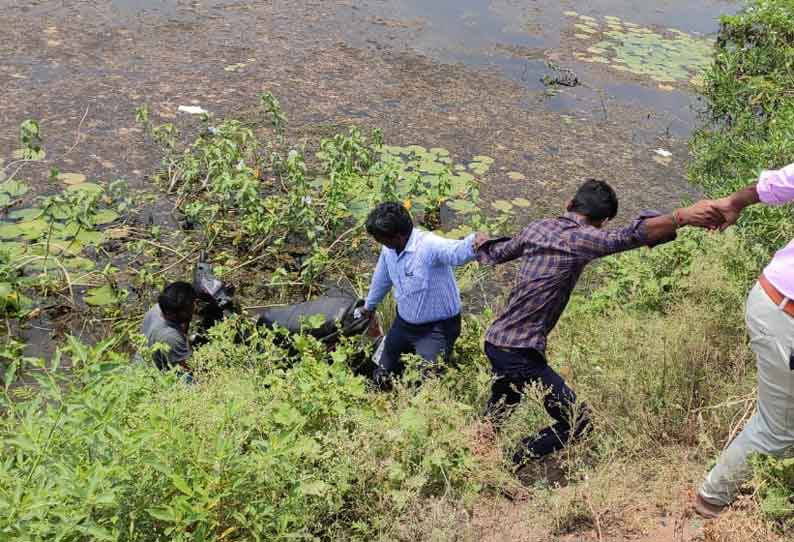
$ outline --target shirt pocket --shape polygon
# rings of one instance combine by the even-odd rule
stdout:
[[[412,295],[426,290],[428,286],[428,274],[425,268],[417,262],[407,262],[403,270],[402,282],[404,293],[407,295]]]

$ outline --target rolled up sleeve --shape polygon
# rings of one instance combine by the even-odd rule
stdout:
[[[794,200],[794,164],[791,164],[779,170],[765,170],[760,174],[756,188],[760,201],[766,204],[775,206],[785,204]]]

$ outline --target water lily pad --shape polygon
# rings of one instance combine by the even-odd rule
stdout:
[[[108,209],[103,209],[94,215],[93,220],[94,224],[99,225],[103,225],[111,223],[115,221],[119,218],[119,214],[112,210]]]
[[[422,146],[418,145],[411,145],[405,148],[407,152],[419,155],[424,155],[428,152],[426,148]]]
[[[507,173],[507,176],[511,179],[517,181],[525,180],[526,178],[523,174],[519,172],[512,171]]]
[[[6,313],[11,314],[16,314],[20,312],[26,311],[32,307],[32,301],[21,293],[11,283],[5,282],[0,282],[0,314]]]
[[[579,23],[575,24],[574,25],[574,29],[575,28],[580,31],[587,34],[594,34],[598,31],[597,30],[587,25]]]
[[[584,21],[595,21],[597,20],[593,17],[585,15],[579,15],[578,18]]]
[[[386,152],[393,155],[398,155],[407,154],[410,152],[407,147],[401,146],[395,146],[385,145],[381,148]]]
[[[74,239],[69,240],[58,238],[51,238],[49,244],[41,244],[33,248],[31,252],[34,254],[43,255],[49,248],[50,253],[58,255],[77,255],[82,251],[85,245],[81,241]]]
[[[0,193],[0,208],[2,208],[6,207],[11,203],[11,199],[8,194],[2,193]]]
[[[70,271],[75,271],[88,272],[94,270],[96,265],[93,261],[85,257],[75,256],[63,260],[63,265]]]
[[[81,232],[74,236],[74,239],[83,243],[87,245],[101,245],[104,241],[104,235],[102,232],[86,230],[81,231]]]
[[[430,153],[435,154],[439,156],[449,156],[450,153],[447,149],[438,147],[435,147],[430,149]]]
[[[26,208],[13,211],[8,214],[9,218],[22,221],[24,222],[38,218],[42,215],[43,211],[38,208]]]
[[[458,199],[447,202],[446,206],[455,211],[461,213],[469,213],[475,211],[476,209],[475,205],[469,201],[461,199]]]
[[[485,175],[488,171],[491,166],[484,164],[480,162],[473,162],[468,165],[470,170],[478,175]]]
[[[593,37],[589,34],[585,34],[577,33],[573,35],[578,39],[587,40],[591,39]]]
[[[24,149],[18,149],[12,152],[12,157],[16,160],[24,160],[39,161],[43,160],[46,156],[46,152],[42,149],[38,151],[31,151],[29,152]]]
[[[517,207],[526,208],[531,206],[531,202],[528,200],[524,198],[516,198],[512,200],[511,199],[511,203]]]
[[[0,244],[0,252],[4,252],[8,254],[13,258],[16,259],[20,257],[26,253],[27,249],[27,244],[25,243],[10,241],[2,241]]]
[[[489,165],[493,164],[494,160],[494,158],[488,156],[480,155],[475,155],[472,160],[475,162],[479,162],[484,163]]]
[[[504,212],[510,212],[514,206],[508,201],[504,200],[495,200],[497,201],[491,202],[491,206],[495,209]]]
[[[610,27],[610,31],[604,33],[605,40],[600,41],[586,50],[593,56],[585,56],[575,51],[576,58],[584,61],[596,63],[605,63],[605,58],[618,71],[628,72],[668,86],[677,81],[688,82],[694,73],[701,73],[711,60],[713,43],[709,40],[694,37],[681,32],[661,34],[650,28],[626,22],[625,27],[618,25],[617,17],[604,18]]]
[[[82,174],[78,173],[60,173],[57,177],[60,181],[68,185],[77,185],[86,181],[86,176]]]
[[[0,239],[13,239],[18,238],[22,236],[23,232],[18,225],[11,223],[0,223]]]
[[[574,17],[578,16],[578,13],[575,11],[564,11],[563,13],[565,16]]]
[[[32,241],[37,239],[42,236],[49,226],[43,219],[36,219],[25,222],[15,223],[4,223],[0,224],[0,239],[8,239],[21,238]]]
[[[422,172],[436,174],[441,173],[449,169],[446,166],[435,161],[426,160],[422,162],[419,166],[419,168]]]
[[[87,290],[84,296],[84,301],[88,304],[94,306],[104,306],[112,304],[116,302],[116,297],[115,293],[111,287],[105,284],[104,286],[96,288],[91,288]]]
[[[104,191],[103,187],[97,184],[89,182],[85,182],[75,185],[69,186],[66,190],[83,190],[89,192],[96,193],[100,193]]]
[[[4,182],[0,184],[0,193],[5,193],[11,198],[18,198],[24,195],[29,191],[29,187],[24,183],[20,181],[14,180],[10,180]]]

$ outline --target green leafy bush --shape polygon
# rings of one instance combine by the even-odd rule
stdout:
[[[753,0],[739,15],[723,17],[714,64],[706,74],[707,124],[695,137],[692,148],[695,158],[690,171],[692,179],[703,186],[711,196],[724,195],[753,181],[762,169],[779,168],[794,161],[794,39],[794,3],[790,0]],[[741,232],[751,240],[753,256],[760,261],[767,260],[771,252],[789,242],[794,235],[794,218],[789,207],[754,206],[745,212],[740,222]],[[791,461],[759,457],[754,462],[763,511],[785,525],[790,524],[794,511],[794,468]]]
[[[264,337],[242,344],[234,340],[234,324],[227,324],[227,333],[216,331],[214,344],[196,351],[195,362],[200,376],[196,385],[184,385],[175,377],[138,364],[129,365],[124,357],[113,352],[110,340],[90,348],[74,339],[37,373],[39,391],[31,397],[22,388],[7,393],[1,423],[3,460],[0,469],[0,532],[6,540],[216,540],[371,539],[376,533],[391,530],[401,510],[427,495],[473,496],[485,486],[500,467],[481,464],[471,449],[471,407],[455,400],[439,381],[429,382],[419,393],[406,386],[388,398],[370,392],[362,378],[354,375],[347,366],[345,349],[329,354],[314,339],[301,338],[294,363],[272,363],[270,356],[280,350]],[[74,366],[70,375],[57,371],[61,356],[69,356]],[[218,364],[218,352],[225,352],[225,367]]]
[[[752,182],[762,169],[782,167],[794,161],[794,3],[790,0],[754,0],[739,15],[723,17],[714,62],[706,74],[707,124],[697,134],[692,144],[694,159],[690,170],[692,181],[701,184],[711,196],[725,195]],[[755,240],[771,250],[794,237],[794,220],[789,209],[758,206],[743,214],[742,224]]]

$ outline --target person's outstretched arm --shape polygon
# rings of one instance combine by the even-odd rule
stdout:
[[[428,249],[431,253],[430,255],[433,261],[441,264],[455,267],[464,265],[474,259],[476,255],[475,250],[475,245],[482,235],[478,233],[473,233],[461,240],[446,239],[435,235],[430,236]]]
[[[782,205],[794,201],[794,163],[778,170],[766,170],[761,173],[757,182],[737,191],[726,197],[717,200],[713,203],[721,212],[725,220],[721,228],[723,230],[729,226],[735,224],[744,209],[749,206],[760,202],[774,206]]]
[[[692,226],[715,229],[723,223],[723,217],[712,201],[704,200],[689,207],[680,209],[668,214],[662,214],[648,211],[643,213],[627,227],[609,230],[593,228],[584,228],[572,235],[570,240],[578,247],[577,251],[590,259],[594,259],[645,246],[651,247],[674,240],[678,228],[686,226]]]
[[[366,311],[371,313],[378,305],[388,293],[391,289],[393,284],[388,272],[385,260],[385,255],[382,249],[375,268],[364,307]]]
[[[520,257],[524,254],[526,248],[530,243],[528,235],[528,228],[526,228],[514,237],[505,237],[494,239],[489,239],[483,235],[478,236],[474,243],[478,261],[485,264],[499,264],[508,262],[516,259]]]

